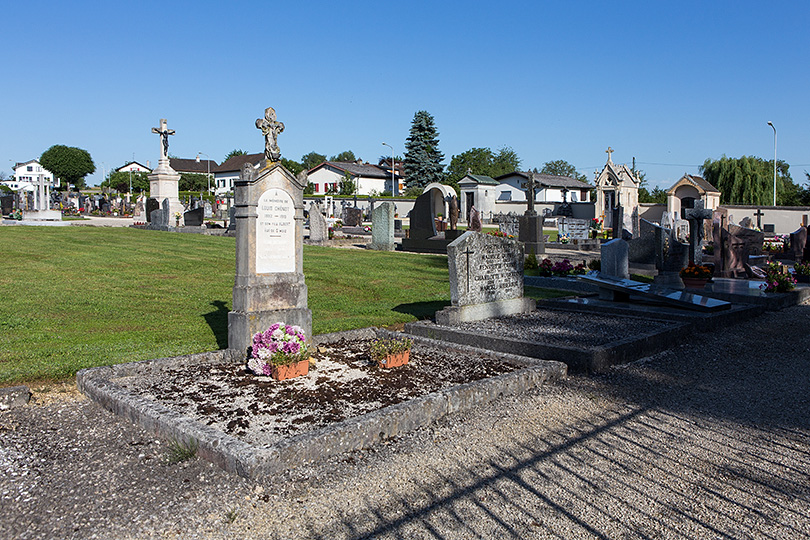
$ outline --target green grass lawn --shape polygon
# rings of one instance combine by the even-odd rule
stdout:
[[[0,385],[43,379],[65,379],[81,368],[227,348],[227,314],[231,307],[236,245],[233,238],[118,228],[74,227],[0,227],[0,238],[3,248],[0,260]],[[385,326],[426,318],[450,303],[446,257],[441,256],[367,251],[304,246],[304,269],[315,334],[372,326]],[[554,291],[526,288],[527,296],[542,298],[561,294]]]

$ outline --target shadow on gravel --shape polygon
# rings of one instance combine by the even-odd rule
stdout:
[[[394,311],[411,315],[415,317],[419,320],[432,319],[437,311],[439,311],[450,305],[450,301],[430,301],[428,302],[417,302],[397,305],[392,309]]]

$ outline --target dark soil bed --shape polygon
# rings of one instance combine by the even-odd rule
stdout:
[[[370,340],[342,340],[319,346],[313,356],[317,363],[307,376],[280,382],[250,374],[243,364],[223,363],[191,365],[181,369],[170,368],[155,374],[119,378],[115,382],[129,391],[160,403],[168,408],[251,444],[269,446],[283,439],[442,389],[510,372],[521,367],[504,362],[495,354],[488,356],[475,355],[453,348],[414,344],[409,365],[392,369],[380,369],[371,359],[368,351]]]

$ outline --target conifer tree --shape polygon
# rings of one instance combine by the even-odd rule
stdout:
[[[444,181],[443,164],[444,155],[438,149],[439,142],[433,116],[428,111],[419,111],[415,113],[410,132],[405,145],[406,150],[404,164],[404,168],[406,176],[406,184],[408,188],[424,188],[428,183]]]

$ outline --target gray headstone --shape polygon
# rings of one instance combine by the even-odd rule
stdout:
[[[806,244],[807,246],[808,231],[806,227],[802,226],[797,230],[790,234],[790,252],[793,259],[798,261],[802,259]]]
[[[540,255],[545,253],[545,237],[543,233],[543,228],[545,219],[545,215],[540,215],[536,214],[525,214],[519,217],[519,229],[518,240],[524,244],[525,252],[527,256],[531,254]]]
[[[372,213],[372,238],[371,249],[386,251],[392,251],[394,248],[394,204],[391,202],[383,202],[374,209]]]
[[[204,212],[204,218],[208,219],[213,217],[213,210],[212,206],[210,202],[206,200],[203,204]]]
[[[614,239],[601,245],[601,273],[606,275],[623,279],[629,279],[629,247],[626,241],[619,239]]]
[[[152,212],[156,210],[160,209],[160,204],[158,200],[151,197],[146,200],[146,210],[145,210],[147,221],[151,222],[152,217]]]
[[[310,241],[317,243],[325,243],[328,239],[328,222],[321,212],[318,206],[311,206],[309,216]]]
[[[172,215],[171,217],[171,207],[169,199],[165,198],[162,204],[162,208],[152,211],[151,216],[151,222],[150,227],[161,230],[168,230],[169,226],[174,226],[174,220]]]
[[[236,229],[236,222],[234,218],[235,214],[235,206],[231,206],[228,211],[229,218],[228,219],[228,231],[235,231]]]

